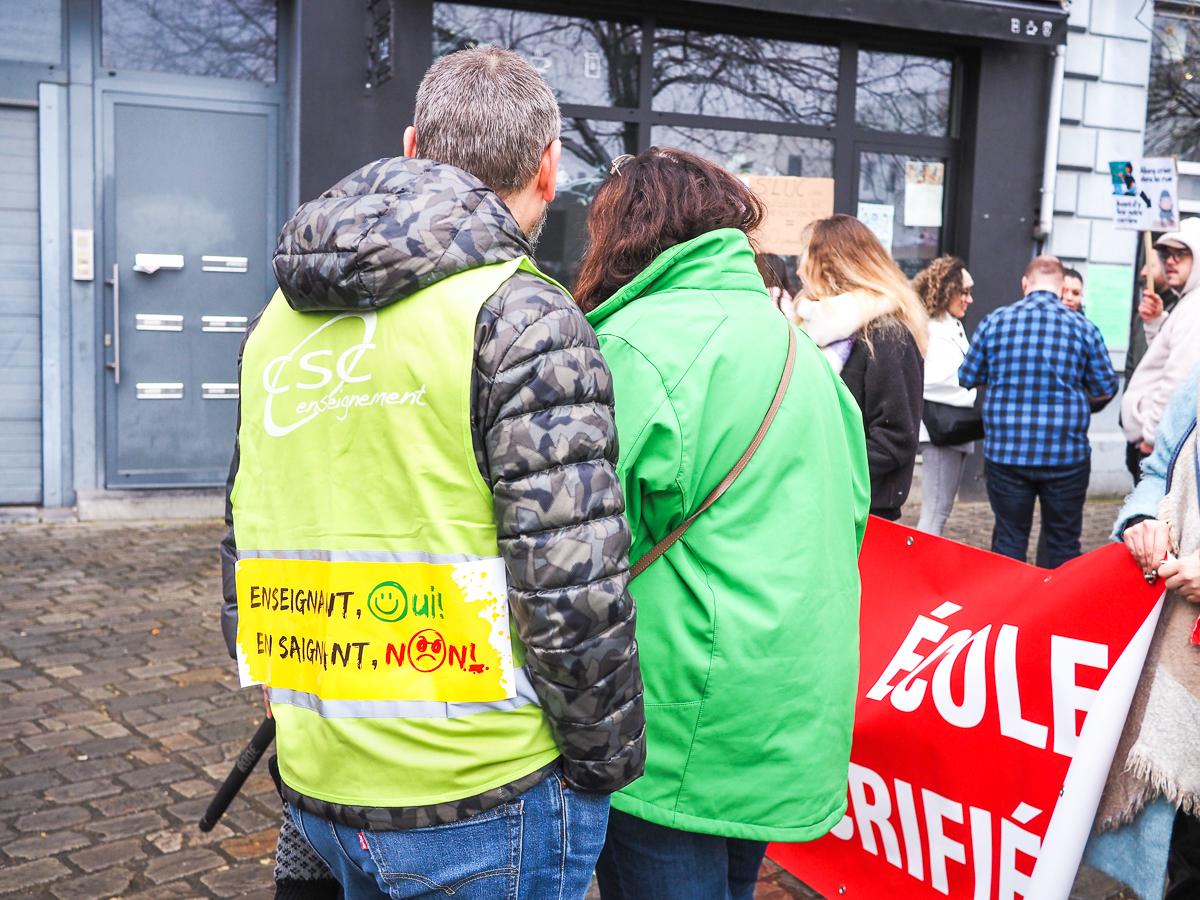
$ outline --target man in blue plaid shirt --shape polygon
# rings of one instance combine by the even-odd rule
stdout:
[[[1023,299],[988,314],[977,329],[958,376],[962,388],[988,387],[983,409],[985,469],[988,493],[995,519],[991,551],[1025,562],[1035,500],[1040,500],[1047,566],[1055,567],[1079,555],[1083,510],[1090,474],[1090,448],[1088,433],[1091,411],[1101,408],[1116,392],[1119,384],[1100,333],[1095,324],[1066,308],[1060,300],[1065,269],[1053,256],[1039,256],[1029,264],[1022,280]]]

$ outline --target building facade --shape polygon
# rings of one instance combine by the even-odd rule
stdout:
[[[1084,95],[1076,120],[1063,92],[1063,128],[1051,247],[1090,263],[1110,259],[1106,232],[1064,197],[1095,170],[1098,149],[1071,156],[1075,129],[1093,140],[1133,140],[1123,97],[1146,87],[1121,81],[1126,58],[1149,59],[1149,39],[1101,33],[1100,0],[1086,13],[1035,0],[748,0],[744,2],[537,2],[474,4],[393,0],[0,0],[0,360],[0,504],[93,507],[134,492],[194,491],[217,498],[232,446],[237,396],[236,351],[245,326],[273,290],[270,262],[276,232],[288,212],[367,160],[398,153],[419,77],[435,56],[482,41],[509,46],[527,56],[557,91],[565,117],[560,191],[538,253],[546,269],[569,282],[575,273],[589,198],[615,156],[655,144],[687,147],[740,173],[832,177],[835,210],[868,216],[910,274],[942,251],[967,257],[978,286],[969,326],[990,309],[1013,300],[1020,271],[1040,245],[1038,224],[1057,49],[1066,41],[1071,96]],[[1093,73],[1080,54],[1101,43],[1100,69]]]
[[[1101,325],[1117,371],[1124,372],[1138,289],[1137,275],[1142,263],[1138,233],[1114,228],[1110,162],[1145,156],[1176,157],[1180,180],[1180,214],[1200,215],[1200,79],[1193,88],[1193,71],[1200,77],[1200,12],[1192,2],[1131,3],[1126,0],[1074,0],[1069,15],[1054,198],[1053,229],[1048,241],[1049,250],[1082,272],[1095,299],[1087,313]],[[1124,461],[1125,440],[1118,424],[1118,405],[1116,401],[1092,421],[1093,493],[1122,493],[1131,485]]]

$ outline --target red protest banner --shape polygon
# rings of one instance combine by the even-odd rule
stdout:
[[[1049,572],[872,517],[862,552],[861,670],[846,816],[830,835],[808,844],[772,845],[769,856],[829,898],[968,898],[972,900],[1067,897],[1157,618],[1162,587],[1148,585],[1123,546],[1106,546]]]

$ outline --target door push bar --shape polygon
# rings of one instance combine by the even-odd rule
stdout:
[[[104,282],[108,285],[111,285],[113,298],[113,332],[105,334],[105,346],[113,346],[113,360],[106,363],[106,367],[114,371],[114,383],[119,386],[121,371],[120,348],[120,287],[119,264],[114,263],[112,267],[112,277]]]
[[[161,270],[179,270],[184,268],[185,261],[183,254],[142,253],[136,253],[133,271],[151,275]]]

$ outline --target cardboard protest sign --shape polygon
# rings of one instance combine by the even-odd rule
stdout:
[[[236,578],[239,609],[237,648],[243,686],[262,682],[274,688],[302,691],[326,700],[398,700],[487,703],[516,695],[504,561],[492,558],[456,563],[351,561],[251,557],[238,560]]]
[[[760,251],[787,255],[798,255],[805,249],[800,233],[811,222],[833,214],[834,179],[790,176],[763,176],[751,175],[746,178],[747,185],[765,203],[766,217],[754,235]]]
[[[1050,572],[909,529],[872,517],[862,553],[861,671],[846,815],[829,836],[807,844],[771,845],[773,859],[829,898],[880,898],[1067,899],[1161,607],[1162,586],[1149,586],[1123,546],[1109,545]]]
[[[1175,160],[1171,158],[1137,158],[1109,162],[1114,206],[1114,226],[1122,229],[1152,231],[1169,231],[1179,227],[1178,201],[1178,184]]]

